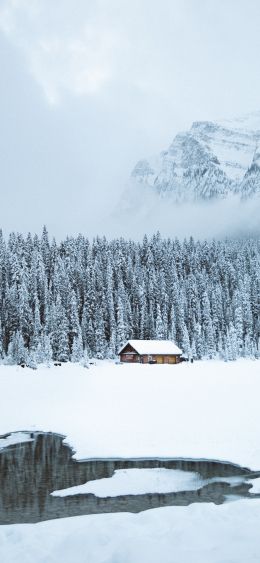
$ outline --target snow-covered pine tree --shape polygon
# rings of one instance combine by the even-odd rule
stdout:
[[[22,364],[27,363],[28,357],[28,351],[25,346],[24,340],[19,330],[17,330],[11,337],[11,339],[8,347],[7,358],[9,363],[14,363],[19,365]]]
[[[165,328],[163,322],[160,305],[157,303],[156,315],[156,319],[155,332],[156,339],[160,340],[164,339],[165,335]]]
[[[54,360],[63,361],[69,361],[69,344],[68,335],[69,327],[68,320],[66,317],[64,307],[62,306],[61,299],[60,295],[58,294],[56,301],[53,305],[52,323],[51,335],[51,339],[53,352],[53,356]]]
[[[71,361],[74,362],[78,362],[82,359],[83,355],[83,345],[81,331],[79,328],[79,332],[78,335],[75,335],[73,341],[71,357]]]
[[[192,240],[164,239],[158,234],[139,242],[129,241],[122,238],[111,241],[98,237],[91,242],[83,236],[68,237],[58,245],[54,239],[50,245],[47,232],[45,228],[41,237],[11,233],[6,242],[0,232],[0,321],[2,328],[0,336],[0,353],[3,358],[13,349],[13,361],[17,361],[17,347],[14,343],[17,330],[22,338],[25,352],[36,352],[37,362],[44,361],[44,357],[69,360],[75,337],[82,332],[83,348],[87,350],[89,356],[114,357],[120,342],[129,338],[171,338],[182,348],[191,347],[191,352],[196,358],[222,356],[226,352],[226,356],[257,356],[259,352],[260,326],[260,243],[258,239],[247,239],[199,242]],[[46,337],[49,343],[48,354],[43,342]]]

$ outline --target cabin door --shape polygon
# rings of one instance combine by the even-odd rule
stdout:
[[[157,356],[157,362],[158,364],[162,364],[163,362],[163,357],[161,356]]]

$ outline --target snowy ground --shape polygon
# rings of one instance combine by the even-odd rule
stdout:
[[[248,483],[249,482],[253,485],[251,489],[250,488],[250,493],[259,494],[260,494],[260,478],[257,478],[251,481],[249,479]]]
[[[260,469],[260,442],[259,438],[260,418],[259,400],[260,392],[260,361],[242,360],[234,363],[214,362],[201,362],[176,366],[116,365],[110,362],[102,362],[88,370],[74,365],[66,365],[59,368],[41,368],[36,371],[14,367],[0,366],[0,435],[13,431],[36,430],[54,431],[66,435],[66,441],[72,445],[78,459],[98,457],[152,457],[167,456],[227,460],[256,470]],[[208,504],[196,504],[186,507],[167,507],[136,514],[112,514],[77,517],[34,524],[0,526],[0,563],[114,563],[238,563],[260,563],[260,537],[259,532],[260,500],[239,500],[219,506]],[[132,482],[128,472],[127,486],[133,486],[132,491],[144,487],[157,488],[153,477],[146,475],[145,482],[137,476]],[[107,494],[123,484],[118,474],[98,485],[87,485],[94,488],[105,487]],[[252,481],[254,494],[260,491],[260,478]],[[0,447],[5,447],[6,439],[1,439]],[[168,478],[163,474],[164,485]]]
[[[24,432],[17,432],[12,434],[11,434],[4,437],[5,438],[0,438],[0,450],[8,446],[32,441],[33,440],[28,433]]]
[[[162,468],[134,469],[116,470],[112,478],[106,478],[90,481],[85,484],[64,489],[53,492],[53,496],[66,496],[70,495],[91,493],[102,498],[110,496],[129,495],[138,495],[146,493],[162,493],[192,490],[198,489],[205,483],[197,473],[178,470],[173,470]]]
[[[102,498],[123,495],[138,495],[148,493],[161,493],[196,490],[204,486],[209,483],[224,481],[232,486],[245,482],[244,476],[229,477],[203,478],[198,473],[185,471],[162,468],[136,469],[130,469],[116,470],[111,478],[106,478],[90,481],[81,485],[55,491],[51,495],[63,497],[74,495],[91,493],[98,497]],[[260,477],[253,480],[247,479],[246,482],[253,485],[249,492],[260,493]]]
[[[74,447],[77,459],[103,457],[130,457],[161,456],[218,459],[240,464],[255,470],[260,469],[260,442],[259,438],[260,418],[259,398],[260,394],[260,361],[241,360],[236,362],[201,362],[174,366],[160,365],[116,365],[110,362],[103,362],[88,369],[72,364],[51,368],[40,368],[36,371],[25,368],[0,366],[0,435],[13,431],[34,430],[54,431],[65,435],[67,442]]]
[[[5,526],[0,527],[0,563],[156,563],[160,562],[167,563],[260,563],[260,537],[259,530],[260,500],[242,500],[218,506],[207,504],[196,504],[186,507],[173,507],[161,508],[137,514],[112,514],[77,517],[34,524]]]

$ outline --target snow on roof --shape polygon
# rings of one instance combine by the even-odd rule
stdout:
[[[169,354],[175,355],[182,354],[182,350],[173,342],[169,340],[128,340],[126,344],[119,350],[119,355],[128,343],[135,349],[137,353],[142,355],[145,354],[158,354],[164,355]]]

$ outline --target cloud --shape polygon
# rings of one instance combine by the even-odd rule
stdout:
[[[259,89],[255,71],[260,44],[258,30],[260,8],[258,0],[251,0],[249,9],[246,0],[230,0],[220,5],[219,0],[176,0],[130,0],[54,0],[3,0],[0,10],[0,29],[23,54],[31,72],[51,104],[58,104],[66,96],[90,96],[102,94],[113,99],[119,91],[129,111],[129,98],[133,97],[135,108],[142,103],[140,115],[160,111],[160,104],[178,120],[181,111],[191,120],[207,117],[213,119],[221,116],[222,108],[226,106],[223,113],[228,115],[231,107],[235,112],[257,109]],[[241,81],[241,76],[246,76],[247,80]],[[243,102],[241,111],[237,106]],[[239,101],[236,95],[239,88]],[[197,115],[193,115],[195,106]]]
[[[256,197],[248,200],[242,200],[237,196],[206,202],[175,204],[168,200],[160,199],[157,194],[152,194],[145,206],[136,201],[137,211],[132,208],[130,212],[116,210],[113,216],[113,221],[107,219],[106,231],[109,236],[123,236],[134,238],[141,238],[146,234],[150,235],[159,230],[163,236],[178,237],[182,238],[192,236],[197,239],[212,238],[220,239],[229,236],[237,237],[244,236],[260,236],[260,198]]]
[[[105,83],[109,81],[113,73],[113,52],[116,48],[118,38],[103,22],[99,12],[94,14],[83,9],[83,17],[73,17],[75,4],[67,1],[66,3],[38,0],[33,1],[27,0],[7,0],[0,11],[0,28],[8,38],[12,42],[22,51],[28,63],[30,71],[43,90],[50,104],[58,104],[64,94],[68,93],[77,96],[97,94]]]
[[[42,87],[48,100],[52,104],[58,104],[63,94],[67,92],[77,96],[96,94],[111,77],[112,73],[112,66],[109,56],[109,52],[113,43],[112,39],[107,34],[94,32],[90,27],[86,26],[85,30],[81,34],[80,39],[75,39],[67,41],[62,38],[46,39],[41,40],[37,45],[30,53],[30,65],[32,73],[38,82]]]
[[[225,0],[140,0],[6,0],[0,0],[0,64],[1,68],[0,113],[1,126],[0,151],[2,158],[0,171],[2,221],[7,229],[35,230],[46,222],[54,234],[89,230],[102,231],[104,218],[120,198],[131,171],[138,160],[157,153],[167,146],[179,131],[188,129],[193,121],[231,117],[259,109],[260,83],[257,71],[260,45],[259,23],[260,15],[260,0]],[[191,215],[187,209],[179,221],[179,231]],[[210,231],[211,226],[206,214],[200,219]],[[240,207],[236,212],[240,218]]]

